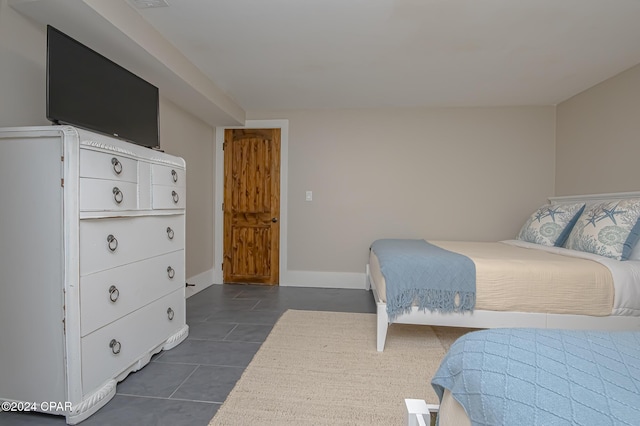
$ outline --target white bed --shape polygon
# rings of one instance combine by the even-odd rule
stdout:
[[[640,260],[630,260],[623,262],[584,252],[576,252],[560,247],[541,247],[535,244],[509,240],[506,244],[542,250],[559,257],[572,256],[576,258],[591,260],[603,265],[610,271],[613,279],[613,286],[609,311],[594,314],[572,313],[571,309],[563,310],[545,308],[546,312],[536,312],[534,308],[528,311],[491,309],[476,309],[470,313],[445,313],[419,310],[415,305],[410,313],[400,314],[392,323],[464,327],[474,328],[525,327],[606,330],[640,330]],[[372,291],[377,307],[377,351],[383,351],[389,324],[383,279],[375,260],[371,258],[366,268],[367,282]],[[633,198],[640,198],[640,192],[627,193],[603,194],[584,196],[556,197],[549,199],[552,204],[582,201],[589,205],[597,202]],[[640,259],[640,243],[631,257]]]

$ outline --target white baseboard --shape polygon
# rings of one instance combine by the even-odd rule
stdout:
[[[223,273],[222,269],[213,269],[213,282],[222,284],[224,282],[223,279]]]
[[[195,286],[190,286],[186,287],[186,296],[187,298],[201,291],[210,286],[214,283],[214,270],[210,268],[210,270],[203,272],[192,277],[187,278],[187,283],[191,284],[195,284]]]
[[[280,286],[305,287],[333,288],[356,289],[366,289],[366,274],[362,273],[330,272],[308,271],[296,271],[288,270],[280,280]]]

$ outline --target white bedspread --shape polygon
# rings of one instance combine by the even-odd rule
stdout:
[[[614,284],[614,298],[612,310],[612,315],[636,316],[640,316],[640,261],[632,260],[620,261],[589,253],[572,250],[560,247],[549,247],[517,240],[506,240],[501,242],[511,245],[542,250],[562,255],[593,260],[607,267],[610,271],[612,275]]]

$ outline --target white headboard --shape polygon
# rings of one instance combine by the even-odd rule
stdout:
[[[585,202],[587,205],[599,202],[632,198],[640,198],[640,191],[636,191],[634,192],[606,193],[600,194],[592,194],[578,195],[566,196],[550,197],[548,198],[549,202],[553,204],[564,203]]]

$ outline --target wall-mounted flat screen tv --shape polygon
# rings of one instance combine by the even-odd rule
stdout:
[[[156,87],[91,49],[51,26],[47,26],[47,63],[46,74],[47,80],[46,109],[47,119],[56,124],[69,124],[108,135],[114,136],[127,141],[152,148],[159,148],[159,93]]]

